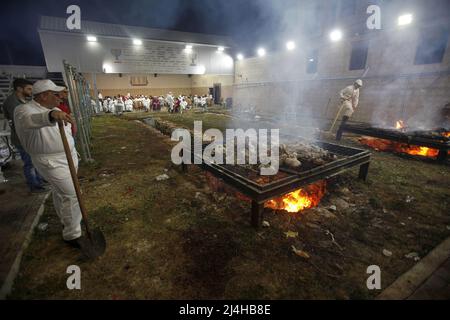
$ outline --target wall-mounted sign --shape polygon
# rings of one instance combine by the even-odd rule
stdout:
[[[50,72],[61,72],[63,59],[73,65],[81,72],[126,73],[189,74],[213,74],[234,75],[234,63],[232,58],[224,52],[218,52],[217,48],[210,46],[194,45],[191,51],[185,51],[185,43],[179,43],[148,40],[143,40],[141,45],[134,45],[131,39],[97,37],[97,42],[88,42],[83,35],[48,31],[39,31],[47,65]]]

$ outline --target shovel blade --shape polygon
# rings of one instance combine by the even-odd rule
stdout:
[[[106,247],[106,240],[103,233],[100,229],[94,229],[91,233],[91,239],[87,235],[80,243],[81,250],[84,255],[90,260],[94,260],[104,254]]]

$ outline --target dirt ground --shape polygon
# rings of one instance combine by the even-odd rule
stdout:
[[[169,138],[133,120],[147,115],[135,114],[121,118],[103,116],[94,119],[93,152],[95,163],[81,166],[80,175],[91,222],[103,229],[109,245],[104,256],[92,263],[81,259],[77,250],[67,247],[61,240],[61,227],[50,200],[41,221],[50,223],[47,231],[36,231],[24,258],[11,298],[16,299],[373,299],[380,291],[368,291],[366,284],[368,265],[379,265],[382,271],[382,287],[386,287],[415,264],[415,260],[404,257],[411,252],[423,257],[450,234],[449,198],[450,194],[450,166],[374,152],[367,182],[358,180],[356,168],[328,182],[328,192],[318,207],[298,214],[290,214],[266,209],[264,218],[271,226],[257,231],[250,227],[250,205],[230,195],[211,192],[206,182],[205,173],[193,166],[188,173],[183,173],[169,161],[172,144]],[[180,116],[159,114],[163,118],[189,127],[192,119],[205,120],[205,127],[226,127],[229,117],[222,115],[191,114]],[[82,290],[69,291],[66,286],[66,268],[71,265],[79,265],[82,271]],[[307,253],[309,258],[301,257],[293,253],[292,246]],[[155,181],[160,174],[168,174],[169,180]],[[348,139],[347,144],[357,145]]]

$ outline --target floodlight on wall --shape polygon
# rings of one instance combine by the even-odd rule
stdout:
[[[217,51],[220,52],[224,52],[225,48],[221,46],[220,47],[219,46]]]
[[[330,37],[331,41],[336,42],[341,40],[343,36],[342,31],[337,29],[335,30],[334,30],[330,33]]]
[[[411,14],[403,14],[398,17],[398,24],[399,26],[403,26],[411,24],[413,20],[413,15]]]
[[[223,60],[223,65],[227,68],[229,68],[233,67],[234,63],[233,59],[231,59],[233,58],[227,55],[226,54]]]
[[[295,49],[296,47],[296,45],[294,41],[288,41],[286,44],[286,46],[287,50],[291,51]]]
[[[237,55],[237,59],[240,61],[244,59],[244,55],[240,53],[238,54]]]
[[[142,45],[143,41],[142,43],[142,40],[138,39],[133,39],[133,44],[136,45]]]
[[[192,47],[193,49],[192,45],[186,45],[184,50],[185,50],[186,53],[191,53],[192,51]]]
[[[263,48],[259,48],[257,51],[257,53],[259,57],[264,57],[266,54],[266,50]]]
[[[87,36],[87,41],[90,42],[97,42],[97,38],[94,36]]]
[[[206,73],[206,69],[205,66],[201,65],[197,67],[198,69],[198,73],[200,74],[204,74]]]

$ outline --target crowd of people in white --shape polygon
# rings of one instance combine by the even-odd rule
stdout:
[[[198,95],[190,96],[182,95],[176,96],[170,92],[165,96],[143,96],[145,95],[132,96],[128,94],[125,96],[121,95],[103,97],[101,93],[98,95],[100,106],[96,106],[96,111],[108,113],[121,114],[125,112],[142,111],[148,112],[151,111],[160,111],[164,108],[171,113],[182,113],[193,108],[203,108],[205,110],[213,104],[213,99],[212,95],[196,96]]]

